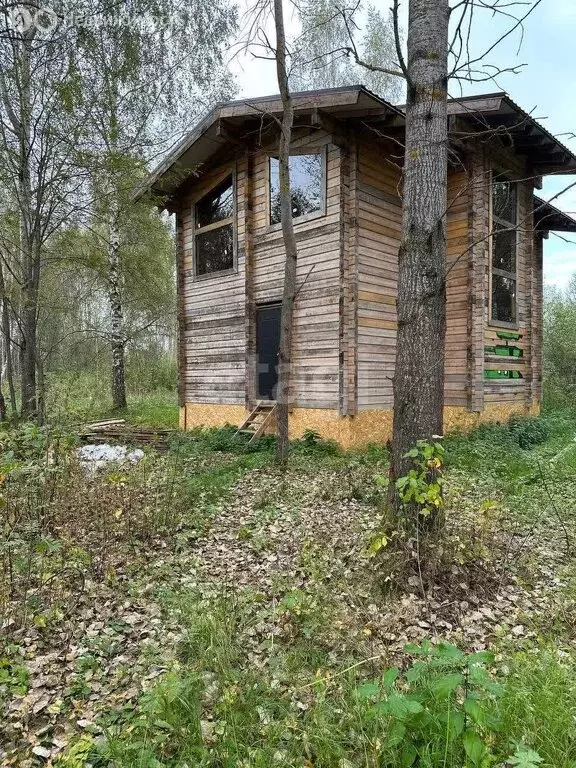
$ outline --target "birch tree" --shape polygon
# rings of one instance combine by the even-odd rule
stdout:
[[[196,0],[177,3],[172,0],[138,0],[130,7],[136,23],[120,25],[112,17],[95,29],[87,29],[83,36],[83,68],[85,83],[84,97],[90,108],[90,145],[85,155],[91,173],[94,201],[94,222],[106,246],[110,345],[111,355],[111,389],[113,409],[126,409],[125,361],[127,340],[123,303],[122,220],[128,217],[132,205],[132,187],[144,172],[143,160],[148,157],[156,160],[185,129],[206,104],[231,95],[231,81],[222,61],[222,46],[235,28],[236,20],[235,10],[219,0],[208,6]]]
[[[393,69],[396,63],[396,46],[393,20],[389,13],[380,11],[374,6],[358,2],[352,8],[333,0],[302,0],[295,5],[302,30],[295,43],[297,53],[292,81],[298,90],[328,88],[362,83],[382,97],[392,100],[401,99],[402,81],[385,69]],[[356,61],[351,45],[356,51],[360,60],[376,67],[371,70]],[[362,30],[357,29],[362,18]],[[360,39],[355,41],[355,31]]]

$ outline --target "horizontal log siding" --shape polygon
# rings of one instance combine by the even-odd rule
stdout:
[[[328,135],[321,131],[317,131],[298,140],[298,148],[302,151],[306,149],[325,148],[327,160],[326,177],[326,213],[302,222],[295,221],[295,233],[298,245],[297,284],[299,288],[294,315],[291,388],[293,404],[297,407],[338,409],[339,405],[340,367],[339,363],[340,301],[340,253],[341,245],[340,182],[341,164],[340,149],[330,143]],[[268,184],[268,154],[261,152],[254,156],[253,197],[253,269],[251,284],[254,304],[281,300],[282,292],[285,255],[280,225],[269,226]]]
[[[448,179],[447,251],[446,314],[445,371],[445,405],[468,407],[469,397],[468,366],[468,317],[469,295],[468,289],[469,271],[469,237],[470,184],[468,174],[463,170],[449,172]]]
[[[245,319],[245,288],[244,265],[246,166],[246,158],[241,158],[237,162],[211,172],[201,179],[186,198],[182,207],[184,270],[182,281],[184,296],[184,348],[182,354],[185,366],[182,385],[185,402],[235,404],[244,405],[246,372],[245,357],[246,338]],[[237,254],[237,271],[233,274],[221,275],[217,274],[198,280],[193,279],[193,248],[192,205],[231,171],[235,173],[237,220],[235,226]]]
[[[356,239],[358,283],[357,304],[358,329],[357,334],[357,410],[392,407],[392,378],[394,370],[396,343],[396,302],[399,248],[401,231],[401,200],[399,195],[400,173],[392,161],[387,162],[385,157],[398,154],[398,149],[366,136],[360,136],[358,149],[357,210],[357,235]]]
[[[401,231],[400,173],[394,164],[384,158],[398,155],[398,148],[391,145],[387,147],[365,140],[360,145],[359,159],[358,214],[358,409],[391,408],[393,404],[392,385],[396,348],[396,323],[397,265]],[[447,220],[447,256],[448,260],[445,404],[466,406],[468,402],[467,369],[468,326],[468,237],[469,191],[468,177],[464,172],[450,173],[448,186],[449,208]]]

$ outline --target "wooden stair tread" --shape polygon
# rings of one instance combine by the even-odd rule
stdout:
[[[269,423],[276,409],[276,403],[272,401],[259,401],[254,409],[250,413],[238,428],[236,434],[247,434],[251,435],[250,442],[261,436]]]

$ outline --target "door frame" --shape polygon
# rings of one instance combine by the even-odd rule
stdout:
[[[281,307],[282,301],[280,298],[270,300],[255,302],[252,320],[254,331],[254,356],[252,368],[252,391],[251,393],[254,405],[262,398],[259,393],[259,372],[258,368],[259,364],[258,333],[258,310],[276,307]]]

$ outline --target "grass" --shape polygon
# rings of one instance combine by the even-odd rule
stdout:
[[[178,621],[181,631],[176,662],[159,683],[141,696],[135,711],[102,718],[106,736],[104,742],[82,741],[87,761],[108,768],[194,765],[200,768],[400,768],[484,768],[503,765],[525,768],[576,768],[576,655],[565,624],[547,628],[521,643],[522,651],[503,635],[492,654],[470,655],[450,645],[410,645],[394,660],[339,641],[335,626],[344,638],[347,626],[340,612],[337,580],[322,573],[324,556],[312,547],[300,577],[271,584],[268,596],[251,588],[223,589],[212,583],[159,591],[164,610]],[[477,508],[487,496],[498,498],[516,523],[532,525],[550,512],[551,494],[576,499],[576,451],[571,447],[576,425],[572,414],[549,413],[540,421],[482,428],[471,435],[452,435],[446,440],[449,487],[460,512]],[[271,441],[264,441],[250,454],[230,429],[196,431],[179,439],[171,449],[195,467],[186,484],[191,503],[220,504],[245,472],[266,470],[272,462]],[[294,447],[283,496],[262,497],[262,515],[301,503],[300,491],[290,487],[290,471],[307,476],[329,469],[343,477],[355,467],[366,469],[346,489],[326,488],[326,501],[336,498],[370,501],[375,493],[365,480],[383,472],[383,450],[373,447],[348,455],[310,439]],[[566,524],[574,528],[569,514],[560,506]],[[249,541],[253,534],[248,524],[241,529]]]
[[[56,764],[66,768],[141,768],[361,768],[487,768],[492,765],[531,768],[576,768],[576,656],[570,623],[559,609],[557,619],[525,617],[533,634],[513,644],[505,627],[490,654],[474,655],[450,645],[411,645],[389,654],[381,638],[372,637],[377,616],[403,595],[379,591],[377,565],[365,557],[362,542],[341,548],[331,533],[352,509],[378,522],[384,493],[375,480],[386,475],[385,450],[374,446],[347,455],[311,434],[294,444],[288,467],[280,473],[273,465],[273,439],[267,438],[249,446],[229,427],[177,434],[165,455],[150,454],[133,472],[111,471],[86,484],[70,467],[53,465],[53,453],[42,435],[26,429],[6,446],[10,482],[3,490],[10,515],[32,508],[35,481],[41,503],[32,531],[15,532],[9,549],[19,557],[14,562],[40,598],[36,569],[51,575],[73,541],[78,558],[74,565],[92,582],[130,573],[132,595],[155,594],[165,620],[178,627],[176,655],[159,681],[141,694],[136,706],[110,706],[94,718],[104,737],[81,734]],[[466,561],[487,560],[494,541],[515,526],[528,527],[537,537],[561,517],[571,536],[575,525],[571,509],[576,500],[576,421],[571,413],[552,412],[537,422],[485,427],[470,435],[451,435],[446,441],[448,504],[450,516],[475,523],[458,531]],[[217,551],[249,563],[257,576],[269,560],[296,551],[291,568],[242,586],[205,578],[197,561],[212,554],[198,546],[202,538]],[[165,423],[170,405],[168,398],[143,397],[139,418]],[[292,529],[303,516],[320,516],[314,539],[299,540]],[[481,509],[488,498],[499,510],[494,529],[486,535]],[[9,686],[19,685],[19,658],[4,667]],[[466,563],[456,562],[452,581],[466,579]],[[235,528],[224,525],[227,515],[235,516]],[[359,615],[350,612],[349,600],[361,607]],[[60,587],[57,579],[47,582],[48,592]],[[58,621],[43,609],[42,621]],[[34,475],[41,456],[43,474]],[[49,511],[49,531],[41,530]],[[452,532],[445,548],[451,557]],[[530,579],[527,561],[521,577]],[[429,622],[431,635],[441,631]]]
[[[112,410],[108,376],[91,374],[61,374],[49,376],[47,402],[48,420],[63,423],[73,423],[81,421],[92,421],[109,418],[124,418],[133,423],[155,427],[178,428],[179,412],[176,385],[168,387],[166,383],[152,379],[148,381],[139,381],[135,375],[128,378],[127,385],[128,408],[124,411]]]
[[[162,682],[142,698],[137,716],[109,730],[106,744],[96,752],[102,764],[122,768],[130,766],[242,766],[260,768],[281,765],[285,768],[334,768],[360,766],[446,768],[515,764],[528,768],[573,768],[576,763],[576,702],[575,663],[549,648],[511,655],[505,673],[490,653],[464,654],[451,645],[407,647],[408,668],[386,667],[352,659],[339,659],[337,665],[311,641],[291,649],[289,666],[283,671],[270,663],[262,666],[245,665],[242,637],[255,626],[241,598],[204,597],[193,591],[172,597],[182,618],[185,633],[179,650],[180,668],[167,674]],[[287,648],[275,651],[286,658]],[[312,669],[318,659],[324,667]]]

